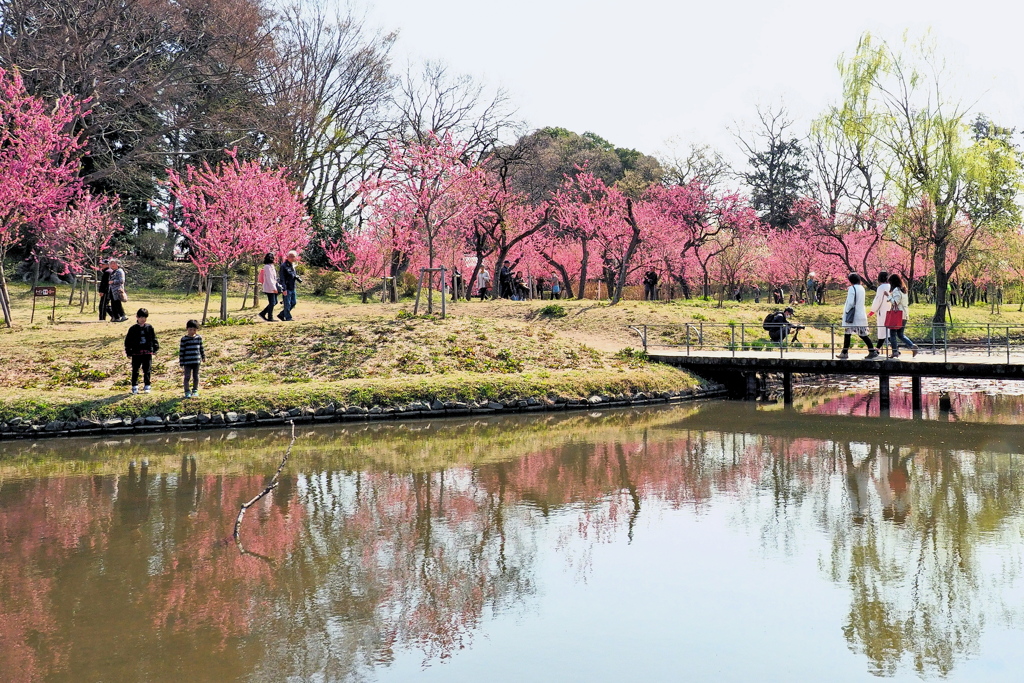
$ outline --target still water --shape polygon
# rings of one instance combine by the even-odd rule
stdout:
[[[1013,424],[1024,402],[1005,393],[957,393],[948,412],[931,401],[924,421],[902,414],[898,395],[890,418],[879,418],[862,388],[841,386],[804,394],[795,410],[724,402],[655,409],[407,424],[301,428],[281,485],[248,512],[243,528],[244,555],[230,537],[239,504],[261,491],[289,442],[286,430],[214,432],[141,438],[0,443],[0,680],[5,681],[851,681],[874,680],[1019,681],[1024,670],[1024,435]]]

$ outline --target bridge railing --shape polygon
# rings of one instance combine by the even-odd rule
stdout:
[[[769,353],[784,357],[788,354],[814,354],[834,358],[842,351],[845,331],[841,324],[806,324],[799,330],[794,328],[784,342],[774,342],[760,323],[720,323],[694,321],[674,324],[639,324],[628,327],[639,337],[644,350],[649,353],[665,350],[688,353],[727,352],[732,354]],[[903,333],[918,346],[919,353],[944,360],[984,356],[994,362],[1011,362],[1014,356],[1024,356],[1024,325],[958,324],[936,325],[930,322],[908,323]],[[854,335],[850,351],[867,350],[861,340]],[[877,342],[877,327],[873,319],[868,329],[873,342]],[[901,340],[900,345],[901,355],[910,351]],[[883,351],[887,357],[891,352],[887,342]]]

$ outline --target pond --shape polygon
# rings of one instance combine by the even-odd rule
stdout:
[[[230,535],[240,504],[262,490],[290,442],[287,430],[218,431],[114,439],[0,443],[0,679],[7,681],[714,681],[871,680],[1017,681],[1024,666],[1024,513],[1024,436],[1013,424],[1023,398],[980,386],[956,395],[946,411],[931,396],[924,420],[912,420],[895,394],[890,418],[873,417],[871,394],[855,383],[802,393],[795,410],[720,401],[650,409],[378,425],[301,427],[279,487],[248,511],[242,527],[243,554]]]

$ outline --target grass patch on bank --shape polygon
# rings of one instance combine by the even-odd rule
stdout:
[[[691,375],[671,367],[652,364],[637,368],[528,372],[496,378],[465,373],[419,378],[404,378],[380,380],[348,380],[288,385],[264,388],[227,386],[217,391],[208,391],[193,399],[166,396],[121,394],[101,399],[63,394],[45,398],[8,399],[0,402],[0,421],[15,417],[45,421],[85,418],[134,417],[150,415],[189,414],[233,411],[241,413],[262,410],[271,411],[321,407],[329,405],[396,406],[418,401],[503,401],[524,398],[585,398],[595,394],[616,395],[638,392],[680,391],[700,386],[700,381]]]

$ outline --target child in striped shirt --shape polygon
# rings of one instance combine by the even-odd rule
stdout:
[[[198,333],[200,325],[196,320],[188,320],[187,325],[187,334],[181,338],[179,352],[179,363],[183,370],[184,398],[198,397],[199,370],[201,362],[205,362],[205,355],[202,338]],[[191,392],[190,389],[190,377],[191,379]]]

